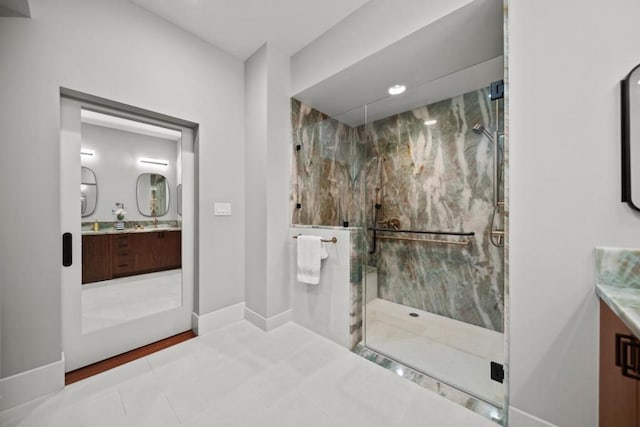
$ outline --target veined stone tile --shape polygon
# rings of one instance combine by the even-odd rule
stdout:
[[[402,240],[376,239],[376,252],[360,263],[353,261],[372,249],[374,243],[371,231],[364,233],[352,255],[352,265],[369,264],[378,267],[379,296],[384,299],[497,331],[503,332],[504,298],[504,251],[490,243],[491,226],[504,229],[502,212],[493,212],[493,140],[472,131],[476,123],[482,124],[490,132],[500,126],[486,88],[353,128],[292,99],[293,152],[294,160],[291,197],[292,222],[296,224],[334,226],[346,221],[365,230],[371,227],[476,233],[468,247]],[[434,240],[459,241],[461,237],[392,233],[379,233],[384,236],[411,239],[422,237]],[[437,119],[437,124],[428,127],[423,123],[428,119]],[[359,320],[354,309],[352,316],[352,330]],[[501,158],[506,157],[502,144],[497,148]],[[352,287],[362,282],[352,275]],[[353,269],[352,273],[361,275],[361,269]],[[359,288],[354,288],[352,294],[356,295]],[[500,190],[501,200],[506,193]]]

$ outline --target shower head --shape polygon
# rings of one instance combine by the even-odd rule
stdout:
[[[494,140],[493,135],[489,132],[487,130],[484,125],[480,124],[481,123],[477,123],[473,126],[472,130],[475,134],[479,134],[477,135],[483,134],[493,142]]]

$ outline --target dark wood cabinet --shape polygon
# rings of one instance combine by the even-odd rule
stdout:
[[[631,336],[634,335],[603,301],[600,301],[600,354],[599,377],[599,427],[640,427],[640,381],[623,375],[621,367],[616,365],[616,334]]]
[[[153,231],[147,232],[95,235],[83,235],[83,284],[103,280],[153,272],[181,268],[181,231]]]
[[[110,257],[111,247],[111,235],[82,235],[82,283],[88,283],[111,279],[111,261]]]
[[[154,255],[154,265],[162,265],[166,269],[181,268],[181,232],[158,232],[151,244],[153,248],[152,252]]]
[[[111,265],[112,277],[119,277],[129,275],[134,270],[133,253],[134,248],[132,246],[135,240],[129,238],[129,234],[124,234],[120,235],[110,235],[112,243],[111,248]]]

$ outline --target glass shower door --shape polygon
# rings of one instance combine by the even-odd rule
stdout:
[[[501,107],[489,98],[489,88],[485,87],[449,98],[388,115],[389,105],[398,100],[389,97],[368,105],[365,124],[357,129],[365,151],[363,164],[365,187],[362,192],[362,207],[366,225],[367,259],[364,276],[365,347],[498,407],[504,403],[504,387],[498,377],[504,362],[503,248],[493,245],[490,237],[500,235],[500,211],[495,212],[494,191],[494,145]],[[477,132],[476,124],[482,125],[488,132]]]

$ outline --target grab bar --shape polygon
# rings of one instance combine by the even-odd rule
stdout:
[[[337,238],[335,237],[332,238],[327,240],[328,239],[321,239],[321,242],[332,243],[337,243]],[[300,234],[296,236],[292,236],[292,238],[297,239],[297,238],[302,235]]]
[[[464,236],[473,236],[476,234],[473,232],[461,232],[439,231],[417,230],[396,229],[384,228],[379,228],[371,227],[367,230],[377,232],[375,231],[385,232],[404,233],[427,234],[441,235]]]
[[[452,241],[431,239],[423,239],[409,238],[393,236],[377,236],[377,239],[398,240],[409,241],[430,243],[439,244],[453,245],[460,246],[465,246],[467,247],[471,245],[471,240]]]
[[[466,236],[471,237],[475,236],[475,232],[458,232],[440,231],[418,230],[394,229],[370,227],[368,230],[373,232],[373,247],[369,254],[374,254],[376,251],[376,242],[378,238],[387,239],[393,239],[393,236],[378,236],[377,232],[403,233],[424,234],[459,236]],[[433,240],[425,239],[395,238],[395,240],[410,240],[437,243],[450,244],[464,246],[468,246],[472,243],[470,240],[456,241]]]

